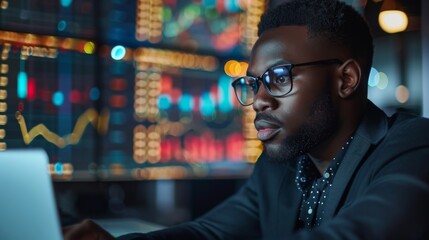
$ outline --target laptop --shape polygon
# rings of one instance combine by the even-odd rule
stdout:
[[[31,239],[57,240],[63,239],[50,175],[48,169],[48,157],[45,151],[40,149],[21,149],[19,150],[8,150],[0,152],[0,239],[26,240]]]

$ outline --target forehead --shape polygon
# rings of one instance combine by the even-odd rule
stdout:
[[[305,26],[282,26],[265,31],[256,42],[252,50],[249,65],[249,73],[260,75],[268,68],[278,64],[287,63],[300,63],[324,59],[328,57],[321,42],[316,39],[309,39],[307,29]]]

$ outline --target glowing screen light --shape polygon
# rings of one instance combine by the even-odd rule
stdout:
[[[200,108],[201,114],[205,117],[212,116],[215,112],[215,102],[210,93],[207,92],[202,94],[200,102]]]
[[[218,84],[219,92],[219,110],[222,112],[228,112],[232,110],[233,108],[232,100],[231,91],[230,79],[227,75],[222,75],[219,80]]]
[[[166,22],[171,21],[172,17],[172,12],[170,8],[163,8],[162,18],[164,22],[165,21]]]
[[[60,31],[64,31],[66,29],[67,25],[66,21],[62,20],[58,22],[57,29]]]
[[[18,74],[18,80],[17,93],[18,97],[22,99],[27,97],[27,84],[28,78],[26,72],[20,71]]]
[[[58,91],[53,94],[52,99],[53,104],[57,106],[61,106],[63,104],[64,100],[64,96],[62,92],[61,92]]]
[[[239,0],[226,0],[225,3],[225,7],[228,12],[237,12],[241,10],[240,7]]]
[[[109,134],[109,140],[112,142],[119,144],[125,142],[125,136],[123,132],[124,131],[114,130],[116,131],[111,131]]]
[[[188,94],[183,94],[180,98],[178,104],[181,111],[185,112],[189,112],[193,109],[194,103],[192,96]]]
[[[35,99],[36,95],[36,91],[35,80],[34,78],[30,78],[28,79],[27,92],[27,99],[31,101]]]
[[[124,123],[126,119],[126,117],[124,113],[120,112],[111,112],[110,123],[114,125],[120,125],[124,124]]]
[[[158,98],[158,105],[159,109],[166,110],[170,108],[171,104],[171,100],[170,96],[163,94],[161,94]]]
[[[170,22],[166,23],[164,31],[164,36],[167,37],[172,38],[170,37],[175,37],[180,33],[179,24],[178,26],[177,22]]]
[[[94,87],[90,89],[90,91],[89,95],[91,100],[94,101],[99,99],[100,95],[100,90],[98,88]]]
[[[202,1],[204,6],[207,8],[214,8],[216,5],[216,0],[204,0]]]
[[[192,19],[192,20],[196,18],[197,16],[201,15],[201,10],[199,5],[197,4],[191,4],[185,8],[184,12],[184,16],[188,19]]]
[[[73,0],[61,0],[60,2],[62,7],[69,7],[71,5],[72,1]]]
[[[79,103],[81,96],[80,92],[76,90],[72,90],[70,93],[69,98],[70,102],[75,103]]]
[[[124,47],[120,45],[113,47],[111,51],[111,55],[112,59],[116,60],[120,60],[125,57],[126,51],[125,47]]]
[[[58,162],[54,164],[54,169],[55,173],[59,175],[63,174],[64,170],[63,168],[63,164],[60,162]]]

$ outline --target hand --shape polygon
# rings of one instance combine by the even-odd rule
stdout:
[[[63,228],[62,230],[64,238],[64,240],[114,240],[115,238],[102,228],[94,222],[92,220],[86,219],[80,223],[68,226]]]

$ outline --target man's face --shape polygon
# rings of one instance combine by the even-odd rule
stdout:
[[[263,143],[266,151],[272,159],[283,162],[295,159],[298,154],[309,152],[326,140],[336,131],[337,123],[337,115],[335,105],[332,100],[331,87],[335,68],[339,65],[317,65],[293,67],[292,72],[293,89],[287,96],[275,98],[269,95],[265,88],[261,85],[254,99],[253,107],[256,112],[255,125],[258,131],[258,137]],[[263,33],[253,48],[249,65],[248,74],[254,76],[259,76],[269,68],[277,65],[290,63],[296,64],[327,59],[335,57],[314,40],[308,40],[306,27],[300,26],[282,26]]]

